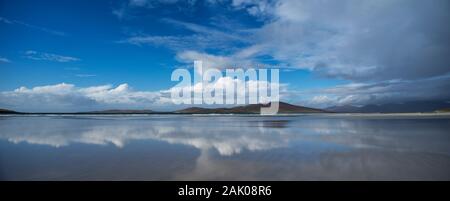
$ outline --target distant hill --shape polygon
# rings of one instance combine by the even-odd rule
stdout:
[[[415,101],[411,102],[397,103],[381,104],[377,105],[371,104],[359,107],[348,105],[340,106],[336,106],[325,108],[325,110],[330,111],[336,112],[359,113],[402,113],[425,112],[434,112],[437,110],[444,108],[450,108],[450,103],[443,101]]]
[[[101,111],[95,111],[85,112],[81,112],[79,113],[92,114],[150,114],[155,112],[151,110],[103,110]]]
[[[210,108],[192,107],[180,110],[175,111],[174,113],[193,114],[255,114],[260,113],[261,107],[269,107],[271,103],[266,104],[254,104],[242,106],[233,107],[229,108]],[[290,104],[283,102],[279,102],[279,109],[278,113],[284,114],[291,113],[321,113],[326,111],[319,109],[304,107]]]
[[[149,110],[120,110],[116,109],[112,110],[92,111],[86,112],[80,112],[46,113],[21,113],[24,114],[81,114],[79,115],[86,114],[259,114],[262,107],[269,107],[271,103],[266,104],[254,104],[242,106],[233,107],[229,108],[210,108],[192,107],[184,109],[171,112],[160,112]],[[319,109],[304,107],[290,104],[283,102],[279,102],[279,109],[278,113],[284,114],[291,113],[321,113],[326,111]],[[0,114],[13,114],[18,112],[13,111],[4,109],[0,109]]]
[[[326,108],[325,109],[325,110],[335,112],[340,112],[351,113],[359,111],[360,107],[358,107],[350,105],[345,105],[341,106],[334,106]]]
[[[450,102],[444,101],[418,101],[414,102],[397,103],[374,105],[376,104],[367,105],[359,107],[350,105],[328,107],[324,109],[319,109],[300,106],[295,105],[283,102],[279,102],[279,114],[308,113],[324,113],[328,112],[347,113],[403,113],[426,112],[450,112]],[[0,114],[259,114],[262,107],[269,107],[271,103],[266,104],[254,104],[225,108],[212,108],[192,107],[171,112],[161,112],[150,110],[121,110],[117,109],[85,112],[63,112],[49,113],[43,112],[35,113],[21,112],[5,109],[0,109]]]
[[[442,108],[444,109],[439,109],[434,112],[443,113],[450,113],[450,108]]]
[[[2,109],[1,109],[0,107],[0,114],[18,114],[20,113],[12,110]]]

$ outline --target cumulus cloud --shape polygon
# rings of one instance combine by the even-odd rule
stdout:
[[[276,1],[260,0],[233,0],[231,4],[235,9],[243,9],[247,11],[250,14],[257,17],[263,18],[268,17],[268,14],[273,13],[273,10],[276,3]]]
[[[84,87],[78,87],[73,84],[61,83],[52,85],[36,86],[32,88],[28,88],[23,86],[11,91],[6,91],[0,92],[0,108],[5,108],[27,112],[75,112],[108,109],[134,109],[173,110],[179,108],[184,108],[188,105],[175,105],[171,98],[171,91],[180,89],[178,85],[168,89],[164,89],[155,91],[141,91],[135,90],[126,83],[121,84],[117,86],[109,85],[104,85]],[[232,97],[246,97],[246,103],[249,103],[248,94],[258,93],[258,86],[263,90],[269,91],[267,96],[263,96],[259,95],[259,102],[266,102],[272,98],[269,88],[278,88],[280,93],[281,98],[287,91],[287,84],[279,83],[272,83],[268,81],[249,80],[245,81],[229,77],[222,77],[210,82],[200,83],[190,86],[183,86],[181,90],[185,90],[191,93],[200,93],[204,90],[212,93],[214,89],[223,90],[224,97],[226,97],[226,89],[232,86],[236,87]],[[206,96],[203,100],[212,104],[214,99],[212,94],[209,100]]]
[[[55,54],[51,53],[39,52],[33,50],[29,50],[24,53],[24,57],[29,59],[36,60],[43,60],[48,61],[61,62],[65,63],[66,62],[70,62],[79,61],[80,59],[75,57],[65,56]]]
[[[114,87],[111,85],[106,85],[86,87],[77,87],[72,84],[60,83],[60,84],[41,86],[37,86],[32,88],[22,87],[16,89],[12,91],[5,91],[0,93],[0,106],[8,108],[29,111],[51,112],[52,111],[77,111],[92,110],[104,108],[124,107],[129,108],[138,108],[149,107],[153,103],[160,93],[156,92],[138,91],[132,89],[128,84],[124,83]]]
[[[184,91],[191,94],[192,100],[189,96],[187,101],[193,100],[195,103],[195,98],[200,98],[199,100],[203,99],[204,103],[211,103],[217,100],[214,96],[208,97],[210,96],[196,97],[192,94],[197,93],[202,93],[203,90],[207,93],[215,91],[220,93],[221,91],[223,99],[222,99],[224,104],[242,104],[237,101],[238,98],[243,98],[240,100],[246,104],[250,104],[250,96],[254,94],[255,99],[255,103],[266,103],[272,101],[270,100],[277,101],[283,97],[287,90],[288,85],[283,83],[277,83],[268,81],[256,80],[249,80],[245,81],[240,79],[229,77],[221,77],[216,80],[212,82],[208,82],[202,83],[200,82],[190,86],[176,86],[169,89],[163,92],[172,93],[172,89],[173,90],[178,93]],[[227,103],[226,99],[228,99],[227,92],[228,89],[233,89],[232,99],[232,103]],[[269,94],[272,89],[278,89],[279,93],[278,95],[274,94]],[[265,95],[260,94],[259,91],[266,91],[269,93]],[[184,100],[184,98],[180,98],[180,102]],[[217,102],[216,105],[220,105]]]

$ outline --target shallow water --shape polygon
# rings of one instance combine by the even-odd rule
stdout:
[[[170,115],[124,116],[0,116],[0,180],[450,180],[450,116],[397,116],[322,115],[313,115],[281,116],[212,116]]]

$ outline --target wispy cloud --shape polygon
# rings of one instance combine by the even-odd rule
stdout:
[[[29,28],[44,32],[55,35],[60,36],[65,36],[68,35],[64,32],[51,29],[44,27],[31,24],[22,21],[16,20],[11,20],[6,18],[0,17],[0,22],[3,22],[9,24],[15,24],[23,26]]]
[[[98,75],[92,74],[77,74],[74,76],[79,77],[85,78],[90,77],[95,77]]]
[[[210,26],[205,26],[193,23],[176,20],[168,18],[165,18],[160,21],[169,25],[181,28],[190,32],[188,34],[180,35],[149,35],[143,34],[132,36],[123,40],[119,41],[119,43],[127,43],[135,45],[148,45],[163,46],[171,49],[177,51],[193,50],[197,51],[212,50],[229,52],[236,48],[236,46],[248,45],[250,42],[249,34],[247,32],[236,30],[222,30],[218,28]]]
[[[66,62],[71,62],[78,61],[81,59],[74,57],[68,56],[64,56],[51,53],[39,52],[33,50],[29,50],[24,53],[24,57],[29,59],[36,60],[43,60],[48,61],[61,62],[65,63]]]
[[[129,4],[130,6],[139,7],[153,7],[157,5],[158,4],[173,4],[179,2],[184,2],[184,1],[174,0],[129,0]],[[186,1],[187,2],[193,2],[191,1]]]
[[[8,59],[3,57],[0,57],[0,63],[9,63],[12,62]]]
[[[81,69],[78,67],[67,67],[63,69],[66,69],[64,70],[71,71],[78,71]]]
[[[125,6],[121,6],[121,7],[112,10],[112,14],[116,16],[119,20],[122,20],[126,15],[126,8]]]
[[[204,61],[204,67],[207,68],[213,67],[217,68],[238,67],[244,68],[262,66],[262,64],[251,57],[264,52],[255,50],[260,49],[260,45],[250,46],[247,48],[236,50],[236,46],[247,45],[251,43],[247,33],[235,30],[232,32],[209,26],[205,26],[197,24],[175,20],[174,19],[164,18],[161,21],[173,26],[179,27],[194,33],[191,34],[174,36],[151,36],[147,35],[133,36],[118,42],[121,43],[126,43],[140,46],[145,45],[162,46],[174,50],[176,53],[176,58],[179,62],[187,64],[191,63],[195,60],[200,60]],[[207,53],[212,50],[215,50],[216,54]],[[222,52],[222,54],[217,53]]]
[[[122,2],[117,6],[112,9],[112,14],[116,16],[119,20],[135,18],[133,10],[136,9],[140,9],[145,8],[149,9],[158,8],[158,6],[165,5],[169,5],[180,4],[178,8],[188,9],[194,6],[197,0],[182,0],[184,1],[176,0],[127,0]]]
[[[163,18],[162,21],[173,25],[182,27],[193,32],[201,34],[215,36],[218,38],[223,38],[231,40],[242,41],[246,42],[245,41],[245,39],[241,36],[237,35],[237,30],[233,30],[236,32],[230,32],[228,33],[209,26],[205,26],[193,23],[185,22],[168,18]]]

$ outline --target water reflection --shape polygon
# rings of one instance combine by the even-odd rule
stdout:
[[[116,117],[106,116],[0,117],[0,140],[4,141],[0,146],[0,179],[104,179],[185,180],[256,180],[273,179],[277,180],[366,179],[440,179],[448,180],[450,176],[450,138],[447,132],[450,128],[450,119],[445,117],[432,119],[414,118],[361,118],[319,115],[305,116],[263,117],[243,116],[169,116]],[[31,151],[40,144],[48,147],[39,153]],[[85,163],[68,168],[66,164],[77,164],[76,162]],[[13,169],[18,166],[22,166],[21,173]],[[64,172],[55,176],[56,171]],[[61,156],[53,155],[61,152]],[[23,158],[17,159],[18,154]],[[29,165],[28,169],[22,165]]]

